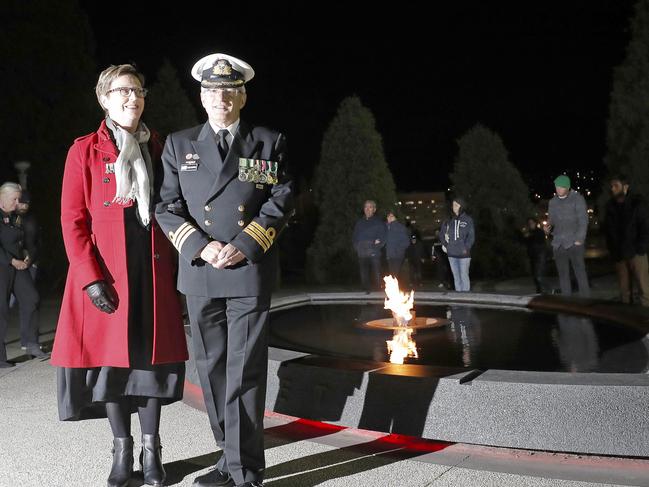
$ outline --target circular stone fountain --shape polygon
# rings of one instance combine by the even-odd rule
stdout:
[[[389,363],[386,343],[395,327],[389,312],[383,309],[383,294],[345,293],[301,294],[274,299],[271,311],[267,409],[279,413],[365,429],[405,434],[446,441],[538,450],[649,457],[648,416],[645,411],[649,403],[649,312],[609,302],[549,297],[417,292],[414,304],[417,317],[411,327],[419,356],[405,359],[403,366]],[[190,363],[188,381],[199,384]]]

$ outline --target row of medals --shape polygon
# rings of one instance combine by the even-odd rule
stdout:
[[[239,161],[239,173],[238,177],[240,181],[265,184],[275,184],[278,182],[277,173],[277,162],[263,160],[240,158]]]

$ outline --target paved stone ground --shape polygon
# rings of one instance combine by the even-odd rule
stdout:
[[[424,486],[573,487],[627,485],[649,486],[649,460],[583,457],[430,442],[418,443],[399,437],[371,432],[333,427],[268,413],[266,420],[267,485],[277,487],[340,486]],[[111,433],[106,420],[93,420],[78,422],[58,422],[55,400],[55,371],[48,361],[33,360],[21,364],[0,378],[0,487],[42,486],[53,487],[104,486],[110,466]],[[164,460],[169,476],[168,485],[190,486],[194,477],[212,465],[218,457],[205,414],[182,403],[164,407],[161,430]],[[133,430],[137,448],[139,435],[138,422],[133,417]],[[135,476],[130,487],[142,485],[141,479]]]

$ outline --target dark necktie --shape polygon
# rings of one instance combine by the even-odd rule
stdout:
[[[217,135],[218,142],[218,146],[222,161],[225,162],[225,160],[229,150],[229,146],[227,142],[227,138],[226,138],[229,133],[227,129],[220,129]]]

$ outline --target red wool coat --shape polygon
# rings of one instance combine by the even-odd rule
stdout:
[[[102,122],[97,132],[76,140],[68,152],[64,171],[61,206],[61,219],[64,242],[70,264],[51,359],[52,365],[66,367],[97,367],[102,366],[129,367],[128,326],[129,300],[124,219],[124,207],[112,202],[116,191],[114,174],[110,174],[107,165],[115,162],[118,154],[117,148],[110,138],[106,124]],[[152,247],[154,314],[153,335],[153,364],[159,364],[185,361],[188,357],[180,307],[174,279],[175,251],[152,217],[151,243]],[[116,311],[111,314],[100,312],[91,302],[83,288],[92,282],[104,279],[112,284],[118,296],[119,303]],[[162,143],[153,132],[148,145],[155,174],[159,169]]]

